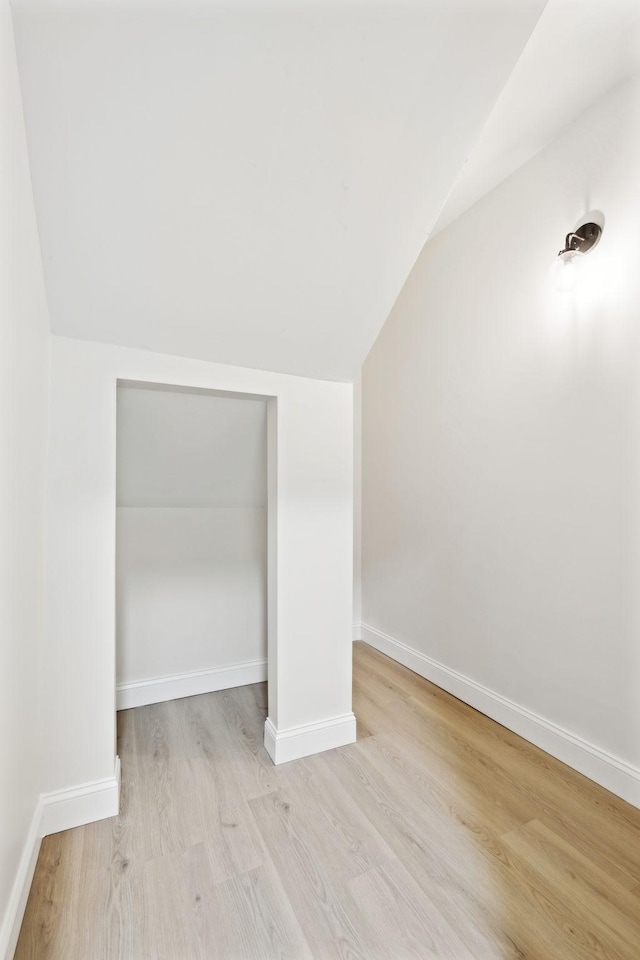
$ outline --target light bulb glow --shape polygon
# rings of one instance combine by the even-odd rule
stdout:
[[[570,293],[575,290],[583,269],[584,254],[576,250],[568,250],[560,254],[555,260],[552,267],[552,273],[554,286],[559,292],[566,293]]]

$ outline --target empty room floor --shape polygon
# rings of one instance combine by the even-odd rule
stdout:
[[[363,644],[354,644],[354,707],[359,723],[358,743],[275,768],[262,746],[267,686],[257,685],[124,711],[119,714],[119,753],[123,764],[121,816],[48,837],[43,842],[15,960],[404,960],[437,957],[447,960],[604,960],[637,960],[640,955],[640,812],[456,699]]]

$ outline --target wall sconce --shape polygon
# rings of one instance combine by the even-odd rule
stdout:
[[[597,245],[602,234],[602,228],[599,224],[592,222],[587,222],[578,227],[575,231],[567,234],[564,248],[560,250],[553,266],[554,283],[557,289],[563,292],[568,292],[572,291],[582,270],[584,256]]]

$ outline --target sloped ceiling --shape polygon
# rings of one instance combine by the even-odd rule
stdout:
[[[83,0],[13,0],[14,21],[34,189],[53,332],[58,334],[321,378],[353,379],[436,221],[456,179],[542,11],[545,0],[301,0],[296,2],[196,0]]]
[[[494,107],[460,174],[436,224],[434,234],[453,221],[478,200],[560,135],[563,129],[599,98],[640,70],[640,0],[549,0],[521,56]]]
[[[264,507],[267,502],[267,410],[266,400],[228,398],[201,391],[130,383],[119,385],[117,393],[117,507]]]

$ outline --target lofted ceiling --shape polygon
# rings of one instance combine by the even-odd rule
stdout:
[[[267,500],[267,405],[264,399],[241,399],[214,395],[210,391],[126,382],[120,382],[117,393],[117,506],[125,507],[265,507]]]
[[[13,0],[12,6],[34,191],[52,328],[56,334],[325,379],[353,380],[425,242],[552,140],[581,111],[640,66],[640,5],[636,0],[324,0]]]
[[[523,52],[471,152],[439,217],[434,233],[444,228],[478,200],[560,135],[561,131],[593,103],[615,86],[640,70],[640,0],[549,0]]]
[[[52,328],[57,334],[320,378],[353,380],[439,215],[452,186],[538,20],[545,0],[174,0],[13,0],[14,23],[33,183]]]

